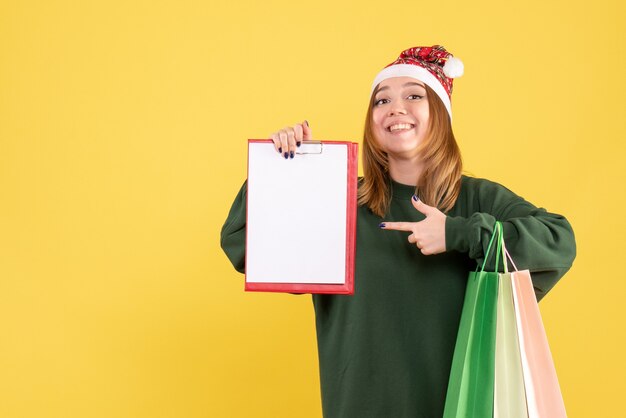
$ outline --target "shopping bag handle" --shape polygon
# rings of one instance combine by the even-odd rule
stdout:
[[[504,272],[508,274],[508,269],[507,258],[511,263],[515,271],[519,271],[508,251],[505,244],[504,238],[503,227],[501,226],[502,227],[502,231],[500,237],[501,240],[502,258],[504,265]],[[501,222],[496,222],[499,223]]]
[[[506,254],[506,256],[511,263],[515,271],[518,271],[518,269],[506,248],[503,239],[502,243],[503,255],[503,259]],[[506,267],[506,258],[504,261]]]
[[[497,239],[496,250],[496,258],[495,271],[498,271],[499,262],[503,241],[502,224],[497,220],[494,227],[494,230],[489,243],[487,249],[483,263],[480,271],[483,272],[488,258],[491,253],[491,248],[495,238]],[[506,269],[506,262],[505,264],[505,271]]]

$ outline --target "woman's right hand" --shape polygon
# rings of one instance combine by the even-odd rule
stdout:
[[[294,158],[297,147],[300,147],[302,141],[310,141],[313,139],[311,129],[307,121],[306,120],[301,123],[293,126],[284,128],[272,134],[271,138],[274,144],[276,151],[282,155],[285,159]]]

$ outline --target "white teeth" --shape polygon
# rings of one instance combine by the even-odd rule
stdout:
[[[407,130],[412,128],[414,126],[410,124],[395,124],[393,125],[392,125],[387,129],[391,132],[399,130]]]

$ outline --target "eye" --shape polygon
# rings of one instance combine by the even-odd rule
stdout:
[[[422,98],[423,98],[423,96],[415,94],[413,94],[408,96],[408,99],[413,100],[418,100]]]
[[[380,105],[388,102],[388,99],[379,99],[374,102],[374,106],[378,106]]]

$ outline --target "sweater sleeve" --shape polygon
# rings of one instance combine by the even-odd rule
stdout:
[[[575,238],[571,226],[565,217],[536,207],[499,184],[482,180],[466,198],[469,206],[477,210],[467,216],[448,216],[446,220],[446,245],[448,251],[453,250],[468,253],[469,257],[482,264],[496,221],[502,222],[506,247],[519,270],[530,269],[537,300],[541,300],[563,275],[570,269],[576,254]],[[495,267],[495,255],[489,257],[485,268],[492,271]]]
[[[246,233],[246,208],[247,180],[242,186],[233,203],[227,218],[221,230],[221,247],[237,271],[245,273],[245,255]]]

